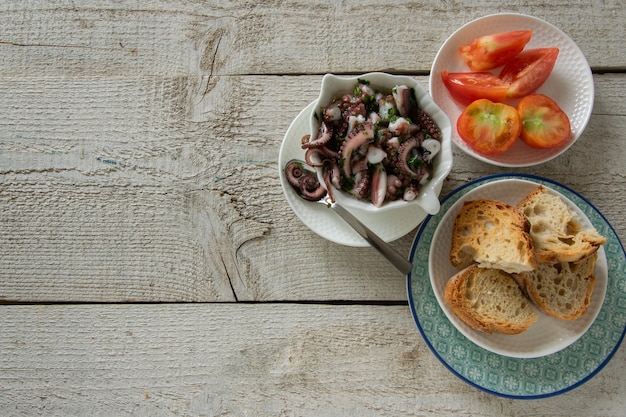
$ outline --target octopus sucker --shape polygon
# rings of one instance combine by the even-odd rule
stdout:
[[[399,197],[398,194],[400,188],[402,187],[403,183],[398,176],[394,175],[387,175],[387,186],[386,199],[391,200],[395,200]]]
[[[300,195],[306,199],[312,201],[317,201],[325,196],[327,192],[325,188],[320,184],[316,176],[311,175],[307,175],[302,178],[300,190],[301,194]]]
[[[319,200],[325,196],[327,192],[325,188],[319,182],[315,173],[305,169],[302,162],[296,160],[292,160],[287,163],[284,170],[286,179],[289,183],[299,195],[308,200],[313,201]]]

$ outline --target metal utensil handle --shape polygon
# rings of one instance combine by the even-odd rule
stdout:
[[[361,222],[347,210],[335,202],[334,204],[328,205],[339,215],[360,235],[376,249],[401,272],[406,276],[412,269],[412,263],[399,253]]]

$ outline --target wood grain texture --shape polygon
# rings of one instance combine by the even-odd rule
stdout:
[[[556,25],[578,43],[593,68],[626,67],[626,53],[621,46],[625,25],[623,6],[619,0],[578,1],[575,6],[566,0],[548,2],[532,1],[517,4],[491,0],[472,2],[425,0],[416,2],[362,1],[356,2],[334,1],[263,1],[154,1],[147,5],[126,1],[114,1],[79,3],[70,1],[48,2],[8,2],[0,5],[0,25],[3,29],[0,47],[11,59],[3,59],[2,74],[25,76],[142,76],[184,74],[208,75],[341,73],[380,70],[395,72],[427,72],[440,46],[451,33],[467,22],[490,13],[515,12],[533,15]]]
[[[372,248],[348,248],[325,241],[306,228],[286,204],[278,179],[277,157],[288,125],[301,109],[316,97],[320,76],[249,76],[245,77],[214,77],[214,86],[207,92],[183,76],[172,79],[49,79],[0,81],[0,112],[13,122],[4,126],[0,143],[0,202],[3,208],[0,248],[6,259],[0,266],[0,296],[6,301],[188,301],[277,300],[405,300],[406,294],[402,278]],[[567,185],[588,198],[609,220],[623,240],[626,232],[621,201],[625,201],[626,122],[619,102],[626,92],[626,78],[620,74],[596,75],[596,103],[587,131],[566,154],[538,167],[512,170],[545,176]],[[442,197],[466,181],[494,173],[512,171],[476,161],[454,148],[454,167],[442,190]],[[393,243],[395,248],[408,255],[414,232]],[[347,270],[345,259],[355,259]],[[425,86],[428,78],[419,77]]]
[[[626,53],[622,47],[626,12],[619,0],[535,1],[505,5],[500,1],[251,1],[180,0],[32,1],[0,2],[0,400],[0,414],[8,416],[397,416],[621,416],[626,408],[625,353],[623,345],[605,369],[575,391],[540,401],[517,401],[491,396],[467,385],[436,360],[419,335],[407,305],[406,280],[371,248],[349,248],[325,241],[303,225],[287,205],[279,183],[277,160],[284,134],[294,117],[317,96],[323,73],[355,73],[379,70],[414,75],[427,87],[430,66],[442,42],[460,25],[491,12],[519,12],[534,15],[557,25],[580,46],[594,71],[596,102],[587,131],[566,154],[538,167],[514,170],[549,177],[581,193],[599,208],[624,242],[626,187],[626,110]],[[472,178],[509,171],[476,161],[454,148],[454,169],[443,186],[442,197]],[[414,231],[391,244],[408,255]]]
[[[4,306],[0,328],[0,386],[12,388],[0,390],[0,406],[6,416],[98,415],[169,416],[316,416],[334,415],[385,416],[564,416],[622,416],[625,408],[626,381],[621,377],[626,361],[623,347],[595,378],[570,392],[540,401],[510,400],[484,393],[464,383],[438,362],[421,339],[407,306],[349,306],[235,303],[213,304]]]

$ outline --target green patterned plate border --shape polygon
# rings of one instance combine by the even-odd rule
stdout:
[[[588,201],[578,193],[552,180],[537,176],[522,174],[498,174],[479,178],[458,188],[443,200],[441,209],[437,215],[427,217],[419,228],[411,249],[410,259],[413,263],[413,270],[407,277],[407,290],[411,311],[420,333],[435,356],[454,374],[469,384],[484,391],[507,398],[526,399],[538,399],[557,395],[578,387],[596,375],[609,361],[621,344],[626,331],[626,252],[615,231],[601,213]],[[439,305],[430,283],[428,261],[430,245],[437,226],[449,208],[471,190],[484,184],[503,179],[525,179],[552,188],[567,197],[582,210],[599,232],[608,239],[604,248],[607,257],[608,279],[605,299],[596,319],[584,335],[564,349],[550,355],[537,358],[516,358],[504,356],[489,351],[475,344],[458,331],[448,319]]]

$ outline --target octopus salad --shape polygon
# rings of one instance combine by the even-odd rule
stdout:
[[[376,91],[367,81],[359,79],[351,92],[335,99],[314,116],[321,122],[316,138],[306,134],[302,139],[302,147],[305,151],[306,163],[314,167],[321,167],[328,196],[334,202],[333,188],[344,191],[361,200],[369,201],[379,208],[384,202],[402,199],[409,201],[415,199],[419,194],[421,187],[430,180],[433,169],[433,159],[441,149],[441,130],[433,120],[418,106],[413,89],[403,85],[396,86],[389,92]]]

